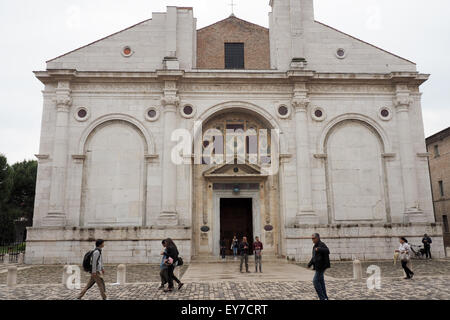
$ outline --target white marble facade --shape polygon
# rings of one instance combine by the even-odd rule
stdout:
[[[400,236],[408,237],[417,244],[424,232],[433,237],[434,256],[444,256],[441,227],[434,219],[422,118],[420,85],[428,79],[428,75],[418,73],[415,64],[315,21],[312,0],[272,0],[269,14],[271,70],[204,70],[196,68],[196,21],[191,8],[168,7],[165,13],[154,13],[151,19],[47,62],[47,70],[34,73],[45,85],[35,209],[33,227],[28,230],[26,263],[78,263],[95,238],[107,239],[106,263],[148,263],[159,261],[160,239],[170,236],[176,241],[184,258],[217,254],[220,223],[220,196],[253,198],[253,234],[262,238],[269,254],[305,261],[311,253],[310,233],[319,232],[332,249],[332,259],[363,259],[390,258]],[[195,123],[207,124],[222,119],[233,119],[240,112],[263,128],[280,130],[280,151],[271,155],[279,161],[279,170],[272,175],[264,175],[259,166],[240,165],[239,174],[226,166],[195,164],[195,154],[183,153],[184,164],[174,164],[170,158],[177,142],[171,139],[175,129],[186,129],[196,137]],[[256,191],[243,191],[238,195],[214,188],[214,183],[256,183]],[[287,114],[279,114],[279,106],[287,107]],[[192,107],[190,115],[184,112],[186,106]],[[209,231],[200,230],[207,225]]]

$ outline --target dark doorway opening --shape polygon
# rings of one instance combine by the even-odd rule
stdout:
[[[249,254],[252,254],[253,234],[252,198],[220,198],[220,241],[225,241],[226,255],[232,255],[231,245],[233,237],[236,235],[240,243],[244,236],[246,236],[250,246]]]

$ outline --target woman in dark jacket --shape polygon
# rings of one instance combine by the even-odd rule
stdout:
[[[167,258],[166,260],[166,264],[168,267],[168,288],[163,291],[168,292],[174,291],[173,290],[174,285],[173,283],[175,278],[174,273],[175,266],[178,259],[179,252],[175,244],[172,239],[169,238],[165,240],[166,248],[166,254]],[[180,284],[179,289],[181,288],[182,284]]]

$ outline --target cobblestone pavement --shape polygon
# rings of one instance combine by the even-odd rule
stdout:
[[[18,266],[19,268],[17,279],[17,283],[20,285],[43,284],[60,284],[62,281],[63,266],[41,266],[23,267],[26,269],[20,270],[22,266]],[[147,282],[156,282],[160,281],[159,270],[159,265],[127,265],[127,275],[126,279],[128,283],[134,283],[138,282],[142,283]],[[106,265],[104,278],[106,283],[115,283],[117,280],[117,265]],[[83,283],[88,281],[89,275],[81,269],[81,280]],[[180,276],[183,276],[188,267],[184,265],[176,269],[176,276],[179,269],[180,272]],[[7,274],[5,272],[0,274],[0,285],[6,283]]]
[[[165,293],[158,289],[159,283],[158,266],[138,265],[127,266],[127,284],[123,286],[113,285],[116,280],[116,269],[112,266],[107,266],[106,282],[108,298],[112,300],[263,300],[313,300],[317,299],[311,280],[305,281],[247,281],[189,282],[179,291]],[[327,274],[336,278],[326,281],[329,298],[333,300],[415,300],[419,299],[436,300],[450,300],[450,272],[446,271],[449,267],[450,260],[425,262],[416,264],[416,277],[412,280],[404,280],[399,265],[391,267],[390,262],[380,262],[362,263],[365,267],[372,264],[380,266],[382,271],[381,289],[375,290],[368,290],[365,281],[359,282],[347,279],[352,277],[351,263],[333,263]],[[10,289],[5,286],[6,280],[6,274],[0,274],[0,300],[70,300],[75,299],[80,290],[68,290],[61,284],[62,266],[34,266],[19,271],[18,279],[20,284],[14,289]],[[95,285],[85,296],[85,300],[97,300],[101,298]],[[183,275],[186,270],[187,266],[180,270]],[[86,275],[83,275],[82,282],[86,281]],[[298,266],[299,272],[303,272],[302,268]]]
[[[165,293],[157,289],[160,283],[137,283],[118,286],[107,284],[107,294],[109,299],[114,300],[317,300],[312,282],[220,282],[218,283],[188,283],[181,290],[170,293]],[[379,290],[368,290],[365,282],[334,280],[327,281],[328,294],[331,300],[416,300],[420,299],[433,300],[450,300],[450,277],[423,277],[411,280],[404,280],[400,278],[383,279]],[[20,285],[14,289],[8,289],[4,285],[0,287],[0,300],[75,300],[79,290],[69,290],[60,285]],[[100,300],[100,294],[95,286],[85,296],[85,300]]]
[[[417,276],[443,276],[447,275],[450,276],[450,260],[412,260],[412,269]],[[400,277],[404,275],[403,270],[399,261],[394,265],[393,261],[376,261],[368,262],[362,261],[363,277],[366,278],[371,275],[366,273],[367,268],[372,265],[380,266],[382,277]],[[353,278],[353,266],[352,262],[335,262],[331,261],[331,268],[326,271],[326,275],[335,278]],[[306,267],[307,264],[303,264],[303,263],[298,266]]]

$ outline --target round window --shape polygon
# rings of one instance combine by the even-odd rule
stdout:
[[[337,57],[341,59],[345,58],[346,57],[346,53],[345,49],[341,48],[339,48],[338,50],[337,48],[336,55]]]
[[[193,109],[192,106],[185,106],[183,109],[184,114],[189,115],[191,115],[193,113]]]
[[[189,118],[193,118],[196,112],[196,108],[193,105],[187,104],[180,109],[180,113],[182,117],[189,119]]]
[[[80,119],[82,119],[86,117],[87,115],[87,111],[84,109],[80,109],[77,114]]]
[[[388,121],[392,119],[393,115],[390,109],[391,108],[386,107],[382,107],[379,111],[378,115],[380,119],[384,121]]]
[[[127,46],[123,48],[122,51],[122,55],[125,57],[130,57],[133,53],[132,49],[128,46]]]
[[[90,116],[88,109],[84,107],[80,107],[75,110],[74,117],[77,121],[82,122],[83,122],[87,121]]]
[[[314,115],[318,118],[322,118],[323,114],[323,113],[320,109],[316,109],[318,110],[315,110]]]
[[[278,106],[277,107],[276,105],[275,110],[279,118],[284,119],[286,119],[290,117],[291,111],[289,107],[287,105],[283,104]]]
[[[147,108],[144,114],[146,119],[149,121],[154,122],[158,120],[160,113],[158,107],[153,106],[148,108]]]
[[[282,116],[286,116],[288,113],[288,108],[285,106],[283,105],[278,108],[278,113]]]

